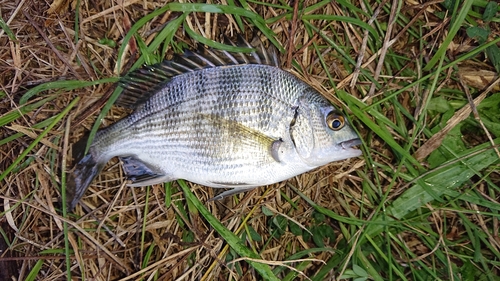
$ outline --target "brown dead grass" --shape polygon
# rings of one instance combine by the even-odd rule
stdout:
[[[117,161],[112,161],[92,184],[83,199],[91,212],[78,206],[75,212],[79,217],[69,217],[71,248],[77,251],[71,257],[73,274],[78,277],[85,268],[86,278],[98,280],[118,280],[147,279],[156,270],[160,280],[188,279],[197,281],[208,271],[208,280],[218,279],[259,280],[251,268],[245,268],[242,277],[229,268],[218,256],[224,246],[223,240],[197,214],[188,214],[188,219],[182,212],[185,202],[181,192],[172,195],[173,205],[165,207],[165,190],[158,186],[152,188],[148,199],[144,188],[123,188],[123,176]],[[74,11],[76,1],[56,0],[49,6],[46,1],[29,1],[1,1],[1,10],[3,18],[17,36],[18,42],[10,42],[4,33],[0,38],[0,87],[8,95],[0,100],[0,116],[16,108],[20,97],[33,86],[50,81],[69,79],[89,80],[117,76],[120,71],[115,69],[118,47],[114,48],[100,44],[99,39],[108,38],[120,43],[133,22],[166,3],[134,0],[114,2],[81,0],[79,41],[75,44]],[[52,249],[64,249],[62,226],[64,219],[57,215],[60,197],[60,174],[66,121],[58,125],[33,151],[31,161],[0,183],[0,192],[3,196],[3,211],[14,204],[21,204],[15,210],[0,217],[0,226],[13,244],[0,246],[7,253],[3,255],[4,270],[24,279],[39,259],[44,260],[37,280],[57,280],[65,278],[64,252],[40,255],[41,251]],[[70,116],[69,143],[74,143],[92,126],[99,110],[114,85],[103,85],[70,92],[46,92],[43,96],[58,95],[53,101],[19,119],[8,127],[0,128],[0,140],[22,130],[33,133],[1,147],[0,156],[0,171],[5,170],[27,146],[39,131],[29,129],[35,124],[57,114],[77,95],[82,99]],[[362,179],[350,172],[364,165],[364,160],[353,159],[342,163],[335,163],[288,181],[317,203],[343,216],[369,217],[375,207],[363,196]],[[257,206],[268,206],[283,214],[289,214],[292,207],[281,195],[278,188],[291,198],[298,196],[282,182],[273,186],[246,193],[237,205],[232,198],[207,204],[209,210],[231,230],[235,230],[250,212],[250,225],[264,238],[269,237],[270,218],[265,216]],[[274,239],[261,255],[264,260],[282,261],[298,249],[307,249],[315,246],[288,232],[278,241]],[[324,72],[319,66],[317,55],[305,47],[291,55],[307,70],[303,78],[321,90],[328,85]],[[229,30],[236,31],[234,19],[219,15],[198,14],[190,20],[193,28],[212,38],[217,38],[221,31],[220,26],[229,26]],[[300,25],[295,26],[294,41],[289,39],[290,22],[283,19],[271,26],[285,47],[289,41],[307,45],[322,39],[308,36]],[[350,81],[357,81],[325,51],[325,59],[330,62],[330,72],[336,74],[340,86],[357,96],[359,88],[348,88]],[[358,49],[352,50],[352,58],[356,57],[362,46],[363,39],[346,23],[334,24],[333,28],[346,34],[342,39],[348,40]],[[293,212],[293,219],[304,226],[309,224],[313,210],[305,201],[299,201]],[[145,42],[152,40],[151,30],[155,30],[176,15],[168,14],[152,21],[143,32]],[[405,239],[418,256],[431,251],[409,234]],[[104,127],[123,117],[127,112],[114,107],[103,122]],[[213,196],[213,190],[192,185],[198,197],[205,200]],[[125,70],[135,59],[137,48],[132,42],[124,62]],[[146,204],[149,210],[146,220],[145,249],[140,249],[144,211]],[[140,265],[148,246],[157,245],[146,268]],[[330,221],[337,233],[337,241],[327,241],[329,247],[335,248],[342,237],[342,233],[334,221]],[[365,56],[365,66],[371,71],[376,72],[376,63],[370,59],[374,54],[368,52]],[[256,10],[264,19],[281,13],[279,9]],[[325,13],[342,15],[342,11],[335,3],[325,7]],[[420,17],[425,9],[436,8],[430,5],[425,7],[402,10]],[[406,47],[403,32],[400,40],[390,47],[403,51]],[[381,162],[390,162],[392,156],[381,147]],[[322,252],[313,258],[325,261],[334,253]],[[315,272],[321,263],[314,262],[302,272]],[[182,32],[177,32],[177,40],[192,43]],[[382,185],[391,183],[391,177],[380,174]],[[393,191],[396,195],[404,184],[397,183]],[[366,209],[360,210],[358,201],[363,201]],[[283,57],[283,61],[289,66],[290,57]],[[388,84],[385,89],[400,86]],[[337,189],[329,188],[334,182]],[[49,167],[53,162],[57,168]]]

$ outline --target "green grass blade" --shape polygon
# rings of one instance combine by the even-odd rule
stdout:
[[[426,184],[427,188],[431,188],[435,194],[442,196],[448,190],[454,190],[462,185],[479,171],[484,169],[500,160],[493,149],[484,149],[490,147],[490,143],[486,143],[464,153],[459,157],[466,157],[461,161],[455,161],[436,169],[422,177],[420,182]],[[409,213],[421,207],[432,200],[433,196],[428,193],[425,187],[420,184],[415,184],[406,191],[386,208],[386,215],[375,218],[372,222],[381,223],[378,225],[370,225],[365,232],[369,236],[373,237],[381,233],[384,227],[387,223],[396,219],[403,219]],[[499,144],[500,139],[496,139],[494,143]]]
[[[49,82],[45,83],[37,86],[31,89],[24,94],[21,98],[19,104],[23,105],[27,103],[30,98],[44,91],[56,89],[62,89],[66,91],[97,85],[105,83],[114,83],[118,81],[118,78],[111,77],[113,78],[106,78],[98,80],[91,81],[68,80]]]
[[[21,162],[29,153],[31,153],[33,148],[40,142],[42,138],[46,136],[50,131],[62,118],[68,114],[68,113],[75,105],[79,101],[79,97],[77,97],[59,114],[57,116],[49,126],[36,138],[33,141],[19,156],[1,175],[0,173],[0,182]]]
[[[0,29],[4,31],[7,35],[10,40],[13,41],[17,41],[17,39],[14,33],[9,27],[6,22],[5,22],[1,16],[0,17]],[[0,32],[0,37],[2,34],[2,32]]]
[[[124,38],[121,46],[118,52],[118,56],[120,59],[124,55],[125,48],[130,40],[139,30],[143,26],[155,17],[169,11],[181,12],[186,13],[182,16],[183,20],[188,13],[193,12],[215,13],[230,14],[250,19],[259,29],[280,51],[284,50],[278,41],[274,38],[274,34],[271,29],[266,26],[263,18],[252,12],[239,7],[222,5],[195,3],[197,4],[189,3],[169,3],[163,7],[145,16],[136,22],[132,27]],[[121,61],[118,60],[116,69],[121,70]]]
[[[447,50],[450,44],[461,27],[475,0],[465,0],[462,6],[459,10],[459,13],[456,18],[453,22],[447,35],[443,42],[440,46],[438,50],[424,68],[423,71],[427,71],[431,70],[442,57],[445,56]],[[458,5],[458,0],[455,4]]]
[[[420,162],[415,159],[409,152],[409,151],[403,148],[396,142],[391,134],[384,128],[377,124],[370,118],[367,115],[364,111],[366,105],[352,96],[348,94],[343,91],[337,91],[337,93],[342,100],[346,102],[349,108],[357,118],[371,130],[371,131],[375,133],[386,142],[389,147],[390,147],[401,156],[401,158],[408,160],[412,164],[418,167],[422,167],[421,166]],[[382,117],[379,112],[373,111],[375,113],[380,115],[377,117]]]
[[[20,132],[12,135],[1,140],[0,141],[0,146],[1,146],[10,142],[16,140],[26,134]],[[31,128],[38,129],[39,129],[43,128],[47,126],[53,121],[54,117],[51,117],[39,123],[32,125]],[[0,123],[2,123],[1,119],[0,117]]]
[[[29,273],[26,277],[25,281],[33,281],[38,279],[38,275],[41,269],[43,264],[44,264],[44,261],[45,260],[41,259],[37,261]]]
[[[270,41],[275,46],[282,52],[284,51],[281,45],[274,37],[274,33],[265,23],[263,18],[257,14],[243,8],[232,6],[225,5],[207,4],[195,3],[197,4],[185,3],[172,3],[167,5],[169,5],[172,11],[187,12],[199,12],[218,13],[236,15],[248,18]]]
[[[183,190],[187,200],[190,200],[192,203],[209,223],[240,256],[249,258],[254,260],[247,260],[248,263],[261,275],[264,280],[268,280],[277,281],[279,280],[267,264],[260,263],[256,261],[261,259],[257,254],[247,247],[242,243],[241,239],[223,225],[222,225],[218,219],[214,217],[198,199],[183,180],[179,180],[177,181]]]
[[[300,18],[303,20],[323,20],[332,21],[345,22],[360,26],[363,30],[364,29],[368,30],[371,35],[375,37],[379,36],[376,30],[371,26],[367,24],[367,23],[355,18],[343,16],[325,15],[305,15]]]
[[[36,109],[44,105],[48,102],[55,99],[58,96],[54,95],[53,96],[45,98],[45,99],[39,101],[32,104],[25,105],[18,108],[7,113],[0,117],[0,127],[2,127],[12,122],[23,115]]]
[[[362,225],[366,223],[364,220],[360,220],[355,218],[347,218],[336,213],[315,203],[314,201],[309,198],[292,185],[287,185],[303,199],[309,204],[315,208],[315,210],[335,220],[349,224],[358,225]]]
[[[186,32],[190,37],[199,42],[207,46],[217,49],[225,50],[231,52],[238,52],[249,53],[255,50],[253,48],[237,47],[220,43],[212,40],[207,39],[204,37],[198,34],[191,29],[188,24],[184,23],[183,27]]]
[[[377,100],[365,108],[363,109],[366,111],[370,110],[376,106],[384,103],[389,101],[395,97],[402,94],[404,92],[409,90],[417,85],[421,85],[430,78],[436,74],[434,71],[422,77],[394,92],[385,96],[384,98]],[[469,52],[466,53],[459,57],[455,60],[443,66],[441,70],[443,71],[448,69],[452,67],[456,67],[458,64],[470,59],[476,56],[480,53],[485,51],[489,47],[494,45],[500,43],[500,37],[486,43],[482,44],[477,47]]]

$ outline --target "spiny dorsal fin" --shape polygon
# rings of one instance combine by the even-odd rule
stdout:
[[[124,90],[118,99],[114,104],[124,107],[131,108],[135,108],[146,101],[153,95],[160,90],[174,77],[185,73],[214,67],[231,65],[258,64],[269,65],[279,67],[279,61],[276,49],[272,45],[268,48],[265,48],[262,42],[258,37],[254,37],[251,44],[240,35],[238,37],[238,44],[231,41],[226,38],[227,44],[239,47],[247,47],[255,50],[249,53],[234,53],[223,50],[208,48],[201,46],[194,52],[187,50],[181,55],[176,55],[173,60],[166,60],[157,64],[143,67],[128,74],[120,80],[119,84]]]

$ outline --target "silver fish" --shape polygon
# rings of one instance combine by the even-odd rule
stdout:
[[[331,162],[361,155],[361,151],[353,147],[362,143],[342,113],[315,90],[291,74],[279,68],[276,52],[266,49],[259,43],[251,54],[237,54],[205,48],[197,52],[188,52],[173,61],[167,61],[135,71],[122,79],[121,85],[124,89],[121,103],[136,103],[134,112],[127,117],[97,132],[87,154],[78,161],[68,181],[68,207],[73,209],[92,181],[111,158],[120,157],[123,163],[124,171],[132,182],[129,186],[144,186],[182,179],[214,188],[232,188],[218,195],[215,199],[285,180]],[[244,46],[251,46],[248,42],[244,41]]]

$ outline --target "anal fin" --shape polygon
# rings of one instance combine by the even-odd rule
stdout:
[[[166,182],[175,180],[176,178],[164,174],[152,168],[145,163],[139,160],[132,156],[127,157],[120,157],[120,159],[123,164],[123,169],[128,179],[132,181],[132,183],[127,185],[133,187],[146,186],[156,184],[160,184]]]

